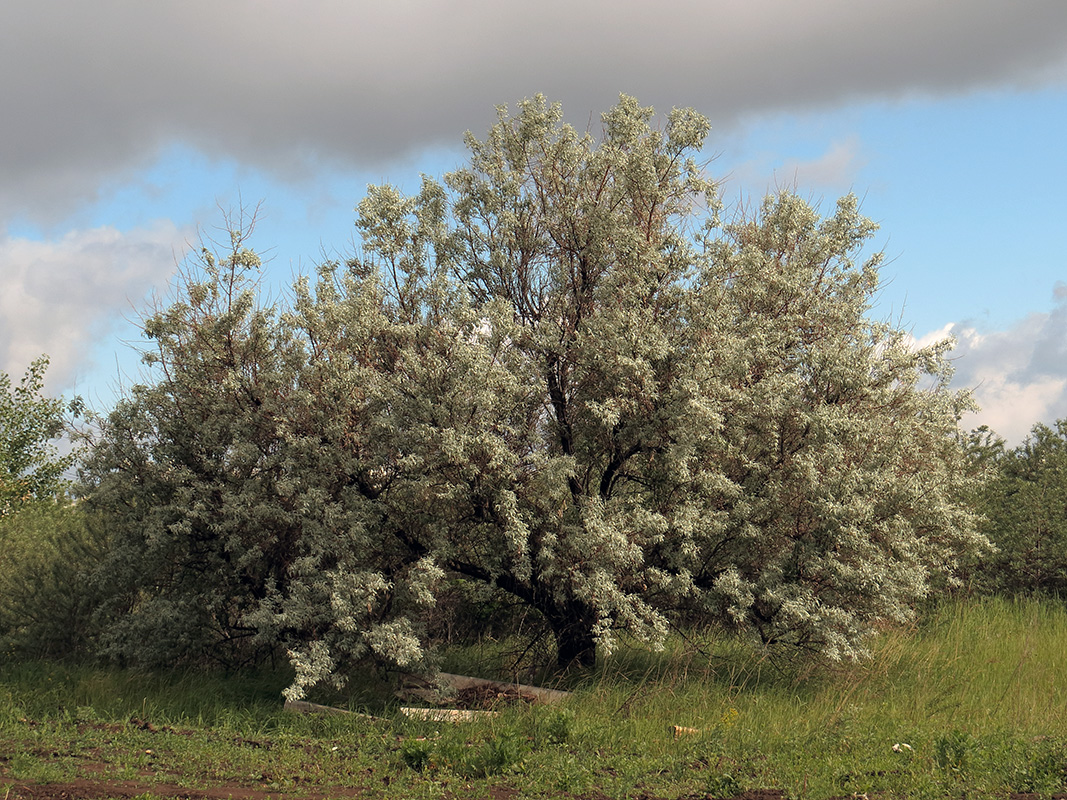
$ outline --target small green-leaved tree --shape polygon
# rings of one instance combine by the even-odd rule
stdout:
[[[70,655],[87,642],[94,594],[87,588],[88,554],[98,542],[89,535],[84,519],[67,498],[68,474],[80,454],[74,441],[59,442],[66,432],[78,437],[68,422],[84,411],[80,398],[68,402],[42,394],[48,359],[44,355],[33,362],[15,387],[7,374],[0,373],[0,657]]]
[[[54,442],[64,433],[66,412],[77,413],[82,407],[79,399],[66,404],[61,400],[46,397],[42,394],[48,359],[43,356],[34,361],[16,386],[12,386],[10,378],[6,373],[0,373],[0,518],[13,513],[23,505],[46,499],[52,499],[63,490],[65,474],[75,462],[76,454],[73,450],[61,455]]]
[[[116,571],[127,565],[124,613],[114,624],[112,644],[134,654],[175,611],[202,648],[231,631],[247,629],[254,641],[287,648],[296,671],[292,697],[369,656],[410,667],[424,656],[420,617],[449,573],[492,585],[539,613],[555,634],[560,665],[589,664],[624,631],[657,646],[673,619],[700,617],[771,645],[799,648],[833,659],[857,657],[875,620],[906,618],[930,581],[985,543],[961,498],[971,480],[956,423],[971,397],[949,389],[948,342],[917,349],[906,333],[870,319],[879,255],[855,262],[875,229],[847,196],[826,219],[792,193],[769,196],[758,212],[722,222],[715,188],[696,159],[710,126],[692,110],[674,110],[657,129],[651,111],[626,96],[606,115],[600,137],[580,133],[562,121],[560,109],[538,97],[500,116],[484,141],[469,137],[470,164],[408,197],[388,186],[372,187],[357,210],[363,246],[349,262],[324,264],[314,279],[301,279],[286,307],[259,308],[254,293],[254,258],[239,246],[226,259],[207,258],[171,308],[152,317],[145,331],[156,340],[157,382],[138,389],[113,415],[87,474],[95,504],[115,515]]]

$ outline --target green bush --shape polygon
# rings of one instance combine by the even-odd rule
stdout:
[[[531,745],[526,736],[512,725],[501,725],[485,731],[482,735],[469,739],[464,731],[448,730],[433,739],[419,738],[408,738],[403,741],[399,750],[400,759],[407,767],[418,772],[430,772],[443,770],[469,778],[484,778],[505,773],[516,769],[531,750]]]
[[[94,618],[98,603],[98,594],[91,577],[92,568],[100,561],[104,548],[105,534],[99,522],[74,504],[65,501],[45,502],[33,504],[0,520],[0,658],[58,658],[83,655],[89,651],[96,629]]]

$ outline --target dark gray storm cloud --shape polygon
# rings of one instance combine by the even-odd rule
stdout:
[[[708,114],[720,129],[747,114],[836,104],[858,99],[959,92],[975,88],[1063,79],[1067,49],[1067,4],[1060,0],[897,0],[890,2],[759,0],[742,4],[727,0],[546,0],[536,3],[507,0],[392,0],[388,3],[353,0],[261,0],[145,2],[141,0],[7,0],[0,7],[0,220],[14,213],[53,216],[94,191],[102,176],[120,177],[142,165],[168,143],[179,141],[294,177],[327,164],[377,165],[437,145],[457,145],[464,130],[482,131],[491,120],[493,105],[541,92],[561,101],[573,122],[583,127],[623,91],[659,108],[692,104]]]

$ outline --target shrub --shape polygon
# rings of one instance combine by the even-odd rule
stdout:
[[[105,534],[100,520],[79,506],[66,501],[36,503],[0,520],[0,655],[39,658],[82,656],[90,651],[97,628],[94,616],[102,595],[93,581],[92,574],[105,552]]]

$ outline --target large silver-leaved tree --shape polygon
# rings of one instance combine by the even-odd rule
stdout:
[[[878,254],[857,263],[875,229],[848,196],[825,219],[792,192],[768,197],[757,212],[722,221],[715,188],[696,159],[710,125],[693,110],[674,110],[656,126],[652,111],[624,95],[594,137],[563,123],[560,109],[537,97],[500,116],[484,141],[468,135],[469,165],[407,197],[389,186],[372,187],[357,209],[362,246],[348,262],[325,264],[281,303],[267,308],[255,298],[256,260],[235,231],[232,252],[205,256],[172,305],[147,320],[156,377],[116,408],[85,474],[94,502],[113,515],[113,615],[107,646],[128,657],[168,659],[191,649],[218,654],[223,643],[287,648],[296,672],[291,697],[369,657],[412,667],[425,655],[420,623],[448,575],[490,584],[539,613],[555,635],[560,665],[590,664],[624,632],[657,645],[674,619],[710,620],[768,644],[802,648],[834,660],[859,656],[874,622],[907,618],[915,601],[985,543],[962,499],[972,481],[956,424],[971,398],[948,388],[950,342],[919,349],[906,333],[868,316],[878,285]]]

